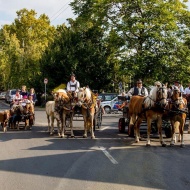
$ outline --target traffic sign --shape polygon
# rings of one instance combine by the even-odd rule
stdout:
[[[118,87],[119,85],[119,89],[122,89],[122,82],[119,82]]]
[[[44,78],[44,84],[47,84],[48,83],[48,79],[46,78]]]

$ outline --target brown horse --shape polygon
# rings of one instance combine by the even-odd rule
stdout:
[[[184,94],[183,97],[186,98],[187,102],[188,114],[189,121],[188,130],[188,134],[190,134],[190,94]]]
[[[22,119],[23,113],[24,110],[22,105],[18,104],[13,104],[12,108],[10,110],[10,114],[11,116],[9,120],[9,127],[13,129],[17,128],[17,130],[21,129],[19,127],[19,123]]]
[[[170,145],[173,146],[176,141],[176,136],[175,134],[176,128],[179,128],[179,137],[178,141],[181,142],[181,147],[184,147],[184,142],[183,137],[184,127],[186,119],[187,111],[187,101],[186,99],[182,97],[181,93],[178,89],[174,89],[171,98],[171,100],[168,105],[169,109],[169,115],[171,123],[172,129],[172,136]]]
[[[76,94],[68,91],[69,92],[62,93],[61,96],[58,97],[57,101],[56,110],[59,115],[60,115],[61,121],[61,131],[60,135],[62,139],[65,135],[66,129],[67,126],[66,123],[68,124],[69,122],[69,126],[71,131],[71,137],[74,137],[73,126],[73,122],[74,110],[76,103],[76,98],[77,100]]]
[[[164,111],[164,109],[167,103],[167,89],[164,85],[162,86],[156,86],[151,90],[150,95],[146,97],[140,96],[133,96],[130,101],[129,104],[129,111],[130,121],[129,128],[131,128],[131,126],[134,126],[135,138],[136,142],[139,142],[140,134],[140,125],[144,119],[147,121],[147,146],[150,146],[150,140],[151,124],[154,119],[157,123],[157,125],[159,132],[160,138],[160,142],[162,146],[166,146],[166,144],[163,139],[162,134],[162,118]]]
[[[82,109],[82,113],[84,121],[84,132],[83,137],[86,138],[87,138],[87,133],[90,129],[91,134],[91,138],[93,139],[95,138],[93,128],[93,123],[94,119],[95,111],[97,104],[96,99],[97,101],[97,96],[94,94],[92,92],[89,88],[83,87],[85,88],[80,88],[78,94],[78,101],[79,107],[80,105]]]
[[[27,128],[31,129],[33,124],[34,124],[34,107],[33,103],[29,102],[27,102],[23,108],[23,112],[25,125],[25,131]]]
[[[9,120],[10,114],[10,110],[5,110],[1,112],[0,113],[0,122],[4,133],[5,132],[7,131],[7,124]]]

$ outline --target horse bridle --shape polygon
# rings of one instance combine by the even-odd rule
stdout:
[[[167,96],[165,97],[163,96],[164,90],[167,88],[163,87],[159,87],[159,89],[157,91],[157,95],[156,104],[159,105],[161,104],[159,103],[163,100],[167,100]],[[162,93],[159,92],[162,91]],[[160,97],[160,95],[161,95],[161,96]]]

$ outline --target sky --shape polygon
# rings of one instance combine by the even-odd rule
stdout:
[[[0,28],[5,24],[9,24],[13,23],[15,18],[17,18],[16,10],[17,11],[18,11],[24,8],[28,10],[34,9],[37,14],[37,18],[42,14],[46,14],[50,19],[51,25],[52,25],[56,26],[64,23],[67,24],[67,18],[75,18],[75,16],[73,13],[69,4],[73,0],[0,0]],[[190,2],[187,3],[190,11]]]
[[[67,25],[67,18],[75,18],[74,14],[73,13],[69,4],[73,0],[0,0],[0,28],[5,24],[9,24],[13,23],[15,18],[17,18],[17,16],[16,12],[24,8],[28,10],[34,9],[37,14],[37,18],[42,14],[46,14],[49,18],[51,22],[51,25],[55,25],[66,23]]]

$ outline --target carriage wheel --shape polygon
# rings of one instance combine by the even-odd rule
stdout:
[[[118,124],[118,128],[120,133],[124,133],[125,131],[125,118],[120,118]]]
[[[102,124],[102,108],[100,107],[98,112],[97,119],[97,124],[98,128],[100,128]]]

